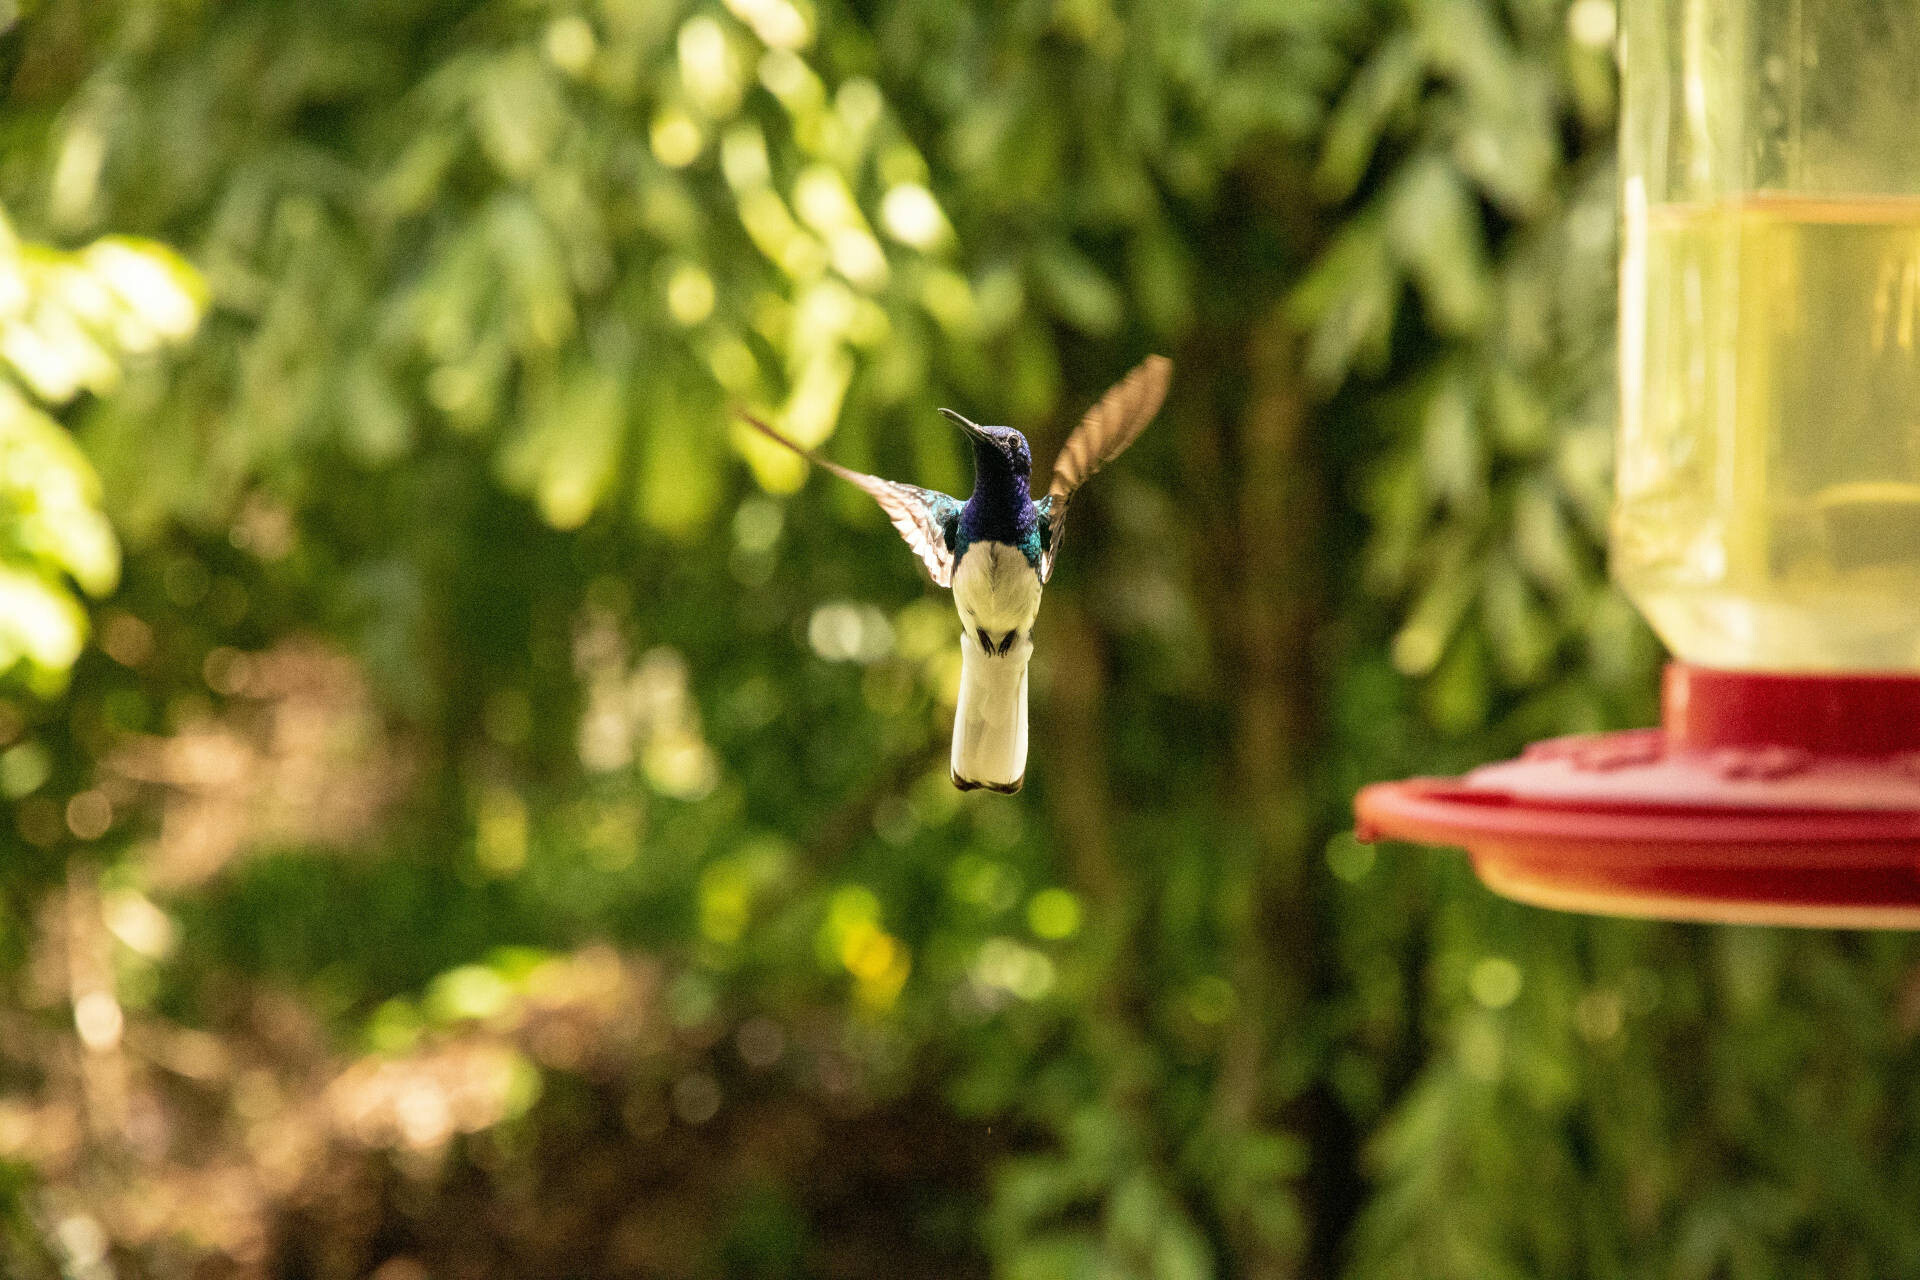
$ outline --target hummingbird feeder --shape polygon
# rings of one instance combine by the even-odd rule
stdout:
[[[1458,778],[1371,785],[1356,800],[1359,836],[1465,847],[1487,886],[1518,900],[1561,909],[1725,922],[1920,929],[1920,126],[1920,27],[1908,0],[1622,0],[1620,404],[1611,572],[1678,659],[1666,671],[1660,728],[1552,740]]]

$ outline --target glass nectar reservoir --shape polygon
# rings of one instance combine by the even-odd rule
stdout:
[[[1621,407],[1612,562],[1616,578],[1680,660],[1719,668],[1835,671],[1920,669],[1920,117],[1920,11],[1904,0],[1626,0],[1623,25]]]

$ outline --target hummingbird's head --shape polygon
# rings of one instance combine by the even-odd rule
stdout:
[[[961,429],[974,443],[977,463],[999,461],[1016,476],[1024,478],[1031,474],[1031,456],[1026,439],[1019,431],[1008,427],[976,424],[954,411],[943,408],[938,411]]]

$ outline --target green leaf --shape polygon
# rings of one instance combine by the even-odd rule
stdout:
[[[1467,370],[1457,364],[1438,373],[1429,390],[1422,414],[1421,450],[1428,490],[1458,513],[1471,516],[1486,510],[1490,488],[1489,459],[1476,414],[1476,405]]]
[[[1349,85],[1328,122],[1314,181],[1315,191],[1328,202],[1344,201],[1355,192],[1373,159],[1384,134],[1395,120],[1406,117],[1415,105],[1427,69],[1422,44],[1413,32],[1394,32],[1376,48]]]
[[[1476,202],[1450,162],[1429,154],[1403,168],[1388,195],[1387,236],[1397,260],[1402,263],[1420,291],[1435,327],[1446,334],[1467,334],[1481,329],[1492,313],[1492,295],[1482,219]]]
[[[1338,386],[1357,365],[1374,366],[1384,359],[1396,312],[1400,283],[1381,222],[1371,215],[1360,215],[1345,224],[1288,298],[1288,314],[1311,330],[1306,363],[1309,374],[1325,387]]]
[[[1096,1241],[1084,1232],[1059,1231],[1020,1242],[1008,1251],[1004,1261],[996,1270],[996,1280],[1110,1280],[1111,1272],[1103,1265],[1102,1254]]]
[[[627,421],[624,384],[612,371],[584,362],[530,383],[523,429],[500,452],[498,466],[507,485],[531,495],[545,520],[556,529],[575,529],[593,514],[614,484],[625,442]]]
[[[1120,292],[1089,257],[1064,242],[1054,242],[1043,248],[1033,260],[1036,292],[1067,325],[1093,336],[1105,336],[1118,330],[1125,312],[1124,301]]]
[[[1429,568],[1425,586],[1391,645],[1393,664],[1406,676],[1421,676],[1433,671],[1445,653],[1480,586],[1480,569],[1468,540],[1456,531],[1436,540],[1434,563]]]
[[[1559,634],[1527,586],[1526,579],[1505,555],[1495,554],[1487,562],[1482,583],[1481,611],[1492,653],[1506,682],[1512,687],[1525,687],[1539,680],[1554,652]]]

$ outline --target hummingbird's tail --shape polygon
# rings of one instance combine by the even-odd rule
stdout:
[[[987,653],[973,636],[963,636],[961,681],[953,732],[950,777],[961,790],[984,788],[1006,793],[1018,791],[1023,783],[1028,743],[1028,669],[1033,647],[1030,638],[1018,637],[1005,653]]]

